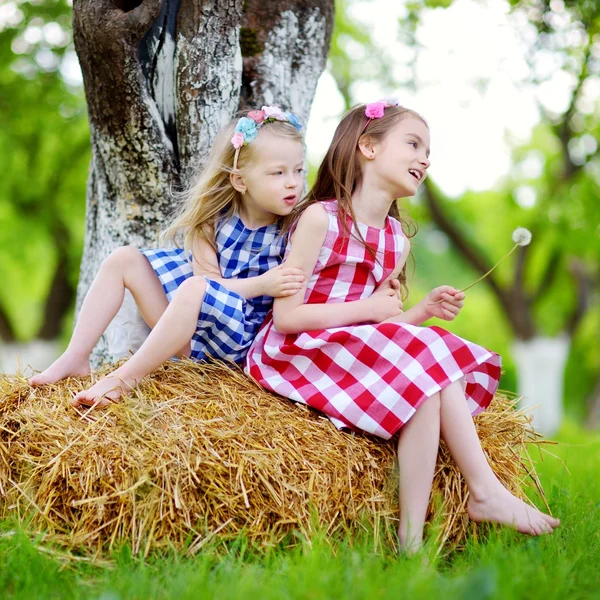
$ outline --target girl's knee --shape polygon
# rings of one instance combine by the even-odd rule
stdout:
[[[139,264],[142,260],[146,260],[143,254],[135,246],[122,246],[112,251],[110,255],[104,261],[103,266],[111,268],[112,267],[117,267],[124,268],[133,264]]]
[[[200,276],[192,276],[184,281],[177,290],[175,297],[181,299],[185,299],[189,298],[195,300],[204,296],[206,288],[206,281],[204,277]]]
[[[441,391],[441,395],[447,397],[457,395],[457,394],[461,396],[465,394],[466,384],[464,377],[449,384]]]

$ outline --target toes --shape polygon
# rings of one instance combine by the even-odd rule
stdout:
[[[90,408],[95,407],[105,407],[111,403],[111,399],[103,396],[98,396],[90,392],[90,390],[86,390],[86,391],[78,393],[71,401],[71,405],[77,408],[80,407],[86,407]]]
[[[552,523],[547,520],[548,516],[540,512],[535,516],[535,520],[532,524],[537,533],[535,535],[544,535],[549,534],[553,532],[553,528]]]
[[[82,391],[82,392],[77,393],[74,397],[70,402],[72,406],[77,407],[83,405],[87,405],[87,404],[89,400],[86,396],[86,391]]]
[[[537,525],[531,525],[531,531],[530,535],[537,536],[541,536],[543,532],[543,531],[539,525],[540,524],[535,524]]]
[[[541,518],[539,527],[543,535],[546,535],[552,533],[553,529],[549,523],[545,520]]]
[[[560,526],[560,520],[556,518],[555,518],[550,515],[540,512],[540,515],[543,521],[552,528],[556,528],[556,527]]]
[[[102,397],[94,399],[97,401],[97,405],[103,407],[107,406],[113,402],[113,400],[114,400],[118,399],[118,395],[116,398],[106,397],[104,396]]]
[[[536,529],[533,524],[529,523],[528,524],[524,524],[516,528],[518,532],[530,535],[539,535],[538,531]]]
[[[561,523],[560,520],[549,515],[543,515],[546,522],[553,528],[559,527]]]
[[[546,533],[546,530],[544,526],[544,522],[540,520],[540,521],[537,522],[531,525],[534,532],[534,535],[539,536],[540,536]]]

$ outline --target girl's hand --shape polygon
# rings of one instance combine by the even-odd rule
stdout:
[[[386,320],[397,316],[402,313],[403,304],[400,299],[399,288],[399,282],[396,280],[389,280],[380,286],[367,300],[370,304],[369,309],[369,317],[371,322],[380,323]]]
[[[400,288],[400,284],[399,280],[394,278],[386,281],[377,289],[380,290],[385,287],[389,289],[389,288],[393,289],[400,300],[402,300],[401,295]]]
[[[281,265],[272,268],[264,274],[260,276],[264,294],[276,298],[292,296],[304,286],[305,278],[303,271],[297,268],[287,268],[283,262]]]
[[[423,306],[428,318],[435,317],[443,320],[450,321],[456,317],[462,308],[465,293],[450,286],[440,286],[435,288],[427,295],[423,301]]]

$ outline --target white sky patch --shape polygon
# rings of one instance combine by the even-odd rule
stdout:
[[[321,76],[318,83],[306,131],[306,142],[308,158],[312,163],[319,163],[323,157],[330,142],[344,108],[343,99],[332,76],[326,71]]]
[[[4,2],[0,7],[0,32],[6,27],[16,27],[24,17],[23,13],[18,8],[14,2]]]
[[[537,195],[535,189],[532,187],[527,185],[523,185],[516,188],[514,192],[514,197],[516,202],[521,208],[528,209],[534,207],[536,203],[537,199]]]
[[[59,65],[61,61],[59,56],[50,50],[42,48],[36,52],[35,59],[37,63],[43,70],[50,71],[54,71]]]
[[[406,89],[382,89],[378,82],[358,82],[352,88],[356,101],[371,102],[386,96],[397,96],[401,103],[421,112],[430,124],[432,136],[431,175],[448,195],[458,196],[468,189],[478,190],[491,189],[511,168],[509,143],[526,142],[539,118],[537,99],[551,113],[564,112],[573,84],[572,77],[561,70],[560,56],[552,52],[536,54],[535,73],[549,79],[536,89],[524,83],[530,71],[525,59],[526,46],[535,39],[536,33],[523,16],[510,14],[506,0],[455,0],[450,8],[425,11],[416,36],[421,47],[416,65],[416,93]],[[379,46],[388,56],[399,57],[393,70],[399,78],[409,73],[407,64],[416,51],[400,42],[398,19],[406,14],[405,2],[394,0],[358,0],[351,7],[353,16],[369,30]],[[308,159],[317,164],[323,157],[343,110],[343,101],[330,74],[324,73],[320,78],[307,129]],[[57,25],[31,22],[21,41],[16,39],[13,50],[18,53],[27,51],[42,38],[51,45],[60,45],[65,42]],[[60,68],[61,75],[70,86],[82,85],[82,78],[76,55],[70,51],[63,58]],[[600,79],[589,78],[578,106],[584,112],[592,112],[600,89]],[[17,3],[8,1],[0,4],[0,27],[17,24],[23,17]],[[569,148],[578,161],[595,149],[595,141],[584,136]],[[39,62],[48,67],[52,56],[38,55]],[[361,48],[354,48],[355,60],[364,60]],[[574,45],[580,32],[568,30]]]
[[[514,166],[512,173],[515,178],[530,180],[534,180],[540,178],[543,172],[545,162],[545,158],[542,152],[533,149],[532,151],[528,152],[522,161]]]
[[[547,89],[534,89],[523,82],[530,72],[525,58],[526,40],[532,40],[532,28],[523,20],[508,14],[508,4],[502,1],[476,2],[472,0],[456,0],[450,8],[427,11],[416,36],[421,47],[416,66],[417,78],[416,93],[406,89],[381,89],[377,82],[362,82],[352,88],[357,101],[370,102],[389,95],[397,96],[401,103],[421,112],[430,124],[432,141],[430,174],[448,195],[458,196],[468,189],[483,190],[492,188],[511,169],[509,138],[512,144],[526,141],[539,118],[536,95],[552,110],[562,111],[569,89],[568,83],[563,75],[557,72],[551,56],[540,60],[539,69],[556,73]],[[399,42],[398,18],[404,14],[404,4],[395,0],[373,0],[353,4],[353,14],[371,30],[373,37],[389,56],[399,56],[397,71],[406,71],[405,64],[414,51]],[[317,162],[323,157],[341,113],[331,77],[325,73],[320,79],[307,130],[307,141],[310,159]]]
[[[44,25],[42,29],[44,39],[49,45],[54,46],[63,46],[67,44],[69,40],[69,37],[63,29],[57,22],[51,22]]]
[[[24,32],[23,37],[25,41],[29,44],[33,45],[38,43],[42,40],[43,36],[41,27],[35,26],[29,26]]]
[[[65,52],[60,67],[60,74],[68,85],[75,86],[83,85],[83,79],[77,55],[74,51],[69,52]]]

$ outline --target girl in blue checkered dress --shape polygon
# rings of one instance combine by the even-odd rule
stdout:
[[[72,402],[76,406],[105,405],[136,385],[138,381],[172,356],[188,356],[196,360],[217,359],[241,363],[275,297],[291,296],[300,289],[304,280],[303,272],[281,265],[285,241],[279,232],[300,196],[303,182],[303,147],[299,121],[292,113],[285,113],[276,107],[264,107],[259,111],[250,111],[224,128],[217,137],[206,166],[195,183],[183,196],[182,209],[163,235],[170,248],[140,250],[128,246],[117,249],[103,263],[86,296],[68,348],[50,367],[29,381],[33,385],[53,383],[66,377],[90,374],[89,356],[96,343],[120,308],[126,288],[131,292],[141,314],[152,330],[140,349],[123,365],[90,388],[79,393]]]

